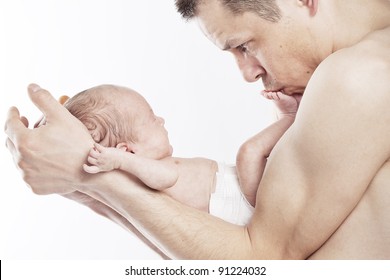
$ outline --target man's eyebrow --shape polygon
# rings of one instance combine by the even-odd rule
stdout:
[[[234,38],[232,39],[227,39],[223,45],[221,49],[224,51],[228,50],[232,48],[232,46],[236,46],[238,43],[237,44],[238,40]]]

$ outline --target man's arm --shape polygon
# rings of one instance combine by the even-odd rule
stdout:
[[[164,259],[168,259],[168,257],[158,248],[143,236],[131,223],[118,213],[106,205],[101,202],[94,199],[78,191],[75,191],[61,196],[79,203],[89,208],[96,213],[104,217],[105,217],[119,225],[130,232],[134,234],[146,245],[151,249],[157,253]]]
[[[48,93],[39,90],[32,98],[39,108],[47,114],[48,124],[33,134],[25,129],[16,110],[11,109],[5,130],[9,137],[7,142],[16,162],[21,169],[27,183],[38,193],[55,192],[52,185],[68,187],[74,185],[83,192],[109,205],[128,220],[148,238],[154,242],[172,257],[189,259],[194,258],[206,259],[293,258],[306,258],[321,246],[345,219],[356,205],[376,172],[389,156],[390,112],[387,107],[390,102],[390,94],[385,82],[390,73],[375,65],[365,65],[364,69],[357,64],[345,70],[345,66],[355,60],[349,59],[338,64],[333,61],[319,68],[307,90],[294,124],[275,147],[270,157],[261,184],[262,194],[258,199],[253,219],[246,228],[232,225],[212,216],[179,203],[160,192],[130,184],[126,174],[117,171],[84,177],[76,170],[92,145],[82,134],[90,134],[79,127],[70,125],[75,123],[72,117],[59,110],[54,103],[48,101]],[[56,165],[56,148],[61,155],[68,151],[69,156]],[[366,81],[367,73],[374,73],[378,82]],[[58,132],[54,138],[52,131]],[[40,166],[39,171],[33,166]],[[376,94],[367,98],[370,93]],[[31,153],[37,150],[41,153]],[[73,132],[69,138],[69,131]]]
[[[170,158],[158,160],[142,157],[127,151],[120,148],[108,147],[104,147],[99,144],[95,143],[94,148],[91,149],[88,156],[88,163],[92,165],[83,164],[83,169],[89,173],[95,173],[117,169],[127,172],[135,176],[149,187],[158,190],[163,190],[171,187],[175,185],[179,177],[178,170],[175,161]]]
[[[177,258],[223,259],[227,258],[242,259],[256,258],[275,259],[287,258],[300,259],[306,258],[319,248],[337,229],[354,209],[377,171],[389,157],[390,124],[390,112],[387,107],[390,102],[390,93],[384,82],[389,73],[385,72],[375,63],[364,68],[347,65],[355,60],[348,58],[344,62],[340,51],[336,56],[320,67],[307,89],[295,122],[275,147],[270,157],[260,187],[263,193],[258,198],[254,216],[247,227],[235,226],[175,202],[167,196],[138,187],[124,188],[126,178],[117,173],[110,184],[108,178],[102,178],[102,183],[96,189],[86,188],[90,195],[99,197],[115,208],[145,234],[169,252],[170,256]],[[366,73],[378,73],[379,82],[365,81]],[[109,193],[115,194],[115,197],[106,196]],[[119,197],[127,198],[120,201]],[[369,93],[373,94],[367,99]]]
[[[17,108],[13,107],[9,110],[4,130],[7,135],[6,144],[12,155],[15,163],[19,169],[24,180],[31,188],[34,193],[41,194],[50,194],[54,193],[63,194],[74,191],[73,186],[75,182],[83,181],[88,175],[83,171],[82,166],[86,159],[90,148],[93,147],[94,142],[85,126],[80,121],[70,114],[70,112],[54,99],[48,91],[41,89],[38,85],[32,84],[28,86],[28,94],[33,103],[42,111],[44,120],[41,125],[35,129],[28,129],[28,121],[25,117],[21,117]]]
[[[46,120],[45,124],[33,130],[27,128],[27,120],[19,115],[18,110],[14,107],[9,110],[8,116],[5,126],[5,131],[8,136],[7,145],[25,181],[36,194],[47,194],[54,193],[65,194],[73,192],[75,188],[108,206],[134,225],[146,238],[154,242],[160,248],[170,256],[184,258],[220,258],[220,246],[220,241],[228,245],[227,241],[233,236],[239,241],[246,236],[246,230],[179,203],[164,194],[145,187],[130,178],[128,174],[120,171],[91,175],[83,171],[81,167],[87,156],[88,152],[93,145],[93,141],[84,125],[75,118],[46,91],[35,85],[29,85],[29,95],[34,104],[42,111]],[[235,251],[229,251],[225,258],[236,258],[246,251],[239,250],[237,256]],[[227,234],[225,239],[221,239],[220,235],[225,226],[232,234]],[[245,248],[243,242],[240,248]],[[227,248],[234,249],[233,245]]]

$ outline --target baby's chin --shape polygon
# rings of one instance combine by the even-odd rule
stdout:
[[[172,145],[169,145],[169,156],[172,156],[173,152],[173,148]]]

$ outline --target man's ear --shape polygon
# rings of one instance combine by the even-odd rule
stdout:
[[[307,6],[305,7],[309,8],[310,14],[312,16],[316,15],[316,14],[318,10],[318,4],[319,0],[297,0],[298,4],[301,6]]]
[[[120,150],[132,153],[135,153],[135,145],[132,144],[127,142],[121,142],[116,145],[116,148],[120,149]]]

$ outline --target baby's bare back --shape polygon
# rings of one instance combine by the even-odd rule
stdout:
[[[164,192],[176,200],[181,202],[186,205],[208,212],[210,195],[214,190],[216,173],[218,170],[218,163],[212,160],[203,158],[172,158],[177,165],[179,172],[179,179],[173,187],[164,190]]]

